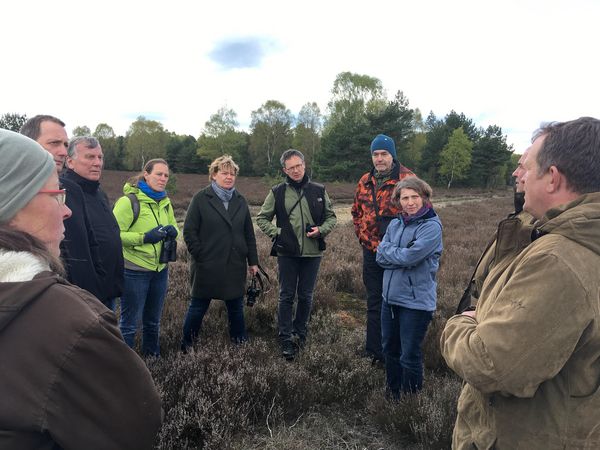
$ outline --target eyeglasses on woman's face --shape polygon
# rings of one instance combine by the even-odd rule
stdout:
[[[38,191],[37,195],[38,194],[48,194],[54,196],[60,205],[64,205],[66,200],[66,190],[64,189],[52,190],[46,189],[45,189]]]

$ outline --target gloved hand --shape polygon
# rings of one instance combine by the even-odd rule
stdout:
[[[166,225],[168,226],[164,226],[163,229],[167,234],[167,236],[174,238],[178,235],[178,232],[176,228],[172,225]]]
[[[144,234],[144,237],[143,242],[146,243],[153,243],[151,244],[157,243],[165,238],[167,234],[163,228],[162,226],[157,226]]]

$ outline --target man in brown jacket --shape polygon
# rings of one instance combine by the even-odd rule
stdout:
[[[483,284],[476,311],[468,311],[449,319],[441,337],[442,352],[449,366],[466,381],[458,403],[458,415],[453,437],[453,449],[525,448],[530,449],[584,449],[600,448],[600,193],[600,121],[592,118],[581,118],[573,121],[546,125],[538,131],[525,161],[525,209],[537,219],[534,240],[500,273],[487,277]]]

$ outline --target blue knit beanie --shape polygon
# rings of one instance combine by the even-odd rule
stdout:
[[[370,149],[371,153],[378,150],[384,150],[390,153],[395,160],[397,157],[396,151],[395,144],[392,138],[383,134],[378,134],[374,139],[371,144]]]

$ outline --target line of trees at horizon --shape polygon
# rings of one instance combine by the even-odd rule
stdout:
[[[72,131],[72,137],[90,135],[99,139],[105,156],[105,169],[138,171],[150,158],[165,158],[174,173],[207,173],[208,165],[213,159],[223,154],[230,154],[239,165],[241,174],[248,176],[277,176],[280,172],[279,155],[288,148],[296,148],[304,153],[310,176],[321,181],[355,181],[372,165],[369,150],[371,140],[380,132],[395,139],[399,162],[416,172],[421,177],[435,185],[484,187],[488,188],[510,184],[512,171],[518,158],[508,144],[500,126],[478,127],[473,120],[453,110],[443,117],[438,117],[432,112],[424,119],[418,108],[411,108],[407,97],[400,90],[389,100],[380,79],[344,71],[335,78],[325,116],[315,102],[307,102],[295,116],[283,103],[270,99],[252,112],[249,132],[240,130],[236,112],[223,106],[206,121],[201,136],[181,135],[168,131],[160,122],[140,116],[132,123],[124,136],[118,136],[108,123],[99,123],[93,131],[86,125],[76,126]],[[17,113],[8,113],[0,117],[0,127],[17,131],[28,117]]]

